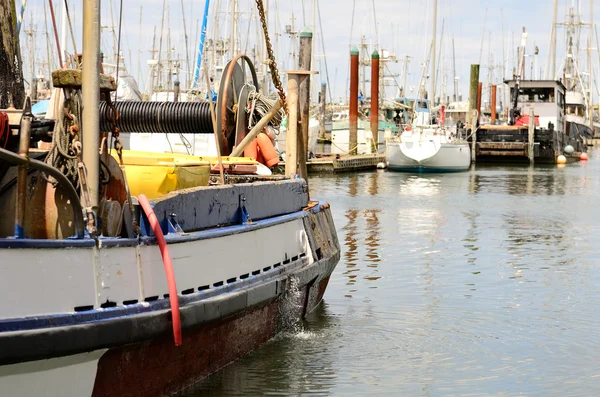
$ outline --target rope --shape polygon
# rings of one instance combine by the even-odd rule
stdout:
[[[255,0],[257,7],[263,30],[265,39],[266,47],[268,55],[268,61],[272,79],[274,86],[276,87],[284,109],[286,114],[289,113],[287,104],[286,99],[286,95],[284,91],[282,83],[279,76],[279,73],[272,46],[269,36],[268,31],[268,26],[266,20],[263,3],[262,0]]]
[[[65,12],[67,16],[68,23],[73,44],[74,53],[77,54],[77,50],[75,36],[73,30],[73,28],[69,11],[68,4],[68,0],[64,0],[65,8]]]

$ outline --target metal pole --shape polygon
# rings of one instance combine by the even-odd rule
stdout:
[[[370,121],[371,131],[373,139],[373,153],[377,154],[379,150],[378,132],[379,128],[378,114],[379,112],[379,96],[380,66],[379,54],[376,49],[372,54],[371,71],[371,98]]]
[[[27,173],[29,157],[29,149],[31,141],[31,129],[32,119],[30,98],[27,98],[21,122],[20,130],[19,155],[28,162],[19,165],[17,177],[17,199],[15,219],[15,237],[20,239],[24,238],[24,227],[26,210],[27,192]]]
[[[301,80],[299,90],[299,107],[300,115],[298,128],[302,133],[299,137],[302,141],[298,148],[299,152],[298,157],[300,168],[300,177],[307,179],[307,173],[306,162],[308,155],[309,118],[310,102],[310,76],[307,76]],[[312,44],[313,34],[307,26],[300,33],[299,70],[306,71],[310,70],[312,54]]]
[[[431,93],[430,101],[432,108],[435,104],[436,70],[436,46],[437,36],[436,38],[437,32],[437,0],[434,0],[433,13],[433,30],[431,58],[432,58],[431,69],[431,84],[430,95]]]
[[[297,75],[290,74],[288,77],[288,86],[287,101],[289,114],[288,118],[288,127],[286,139],[286,150],[285,175],[293,179],[297,174],[297,131],[298,109],[298,89],[299,83]]]
[[[358,124],[358,95],[359,73],[359,52],[357,48],[353,47],[350,53],[351,62],[350,81],[349,115],[349,154],[357,154],[357,148],[358,144],[357,140]]]
[[[83,107],[82,124],[83,146],[83,159],[86,169],[91,209],[96,214],[98,208],[99,192],[99,155],[98,151],[100,131],[99,124],[99,96],[100,92],[99,73],[100,32],[101,6],[101,0],[86,0],[83,4],[83,56],[82,85],[82,101]]]

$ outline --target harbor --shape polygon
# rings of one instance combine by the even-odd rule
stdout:
[[[593,0],[545,0],[543,5],[482,4],[468,0],[464,11],[451,1],[321,0],[227,0],[136,2],[105,0],[0,0],[0,291],[0,390],[11,396],[133,396],[380,395],[596,395],[598,373],[594,366],[597,297],[598,215],[593,201],[600,193],[600,45],[596,22],[600,16]]]

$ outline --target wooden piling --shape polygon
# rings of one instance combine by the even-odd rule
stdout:
[[[482,96],[482,93],[483,83],[481,82],[478,83],[477,95],[477,99],[476,103],[477,105],[478,119],[477,117],[478,124],[481,119]]]
[[[469,115],[471,123],[471,157],[473,162],[477,161],[476,160],[476,153],[477,137],[476,133],[477,125],[478,114],[477,109],[477,99],[479,80],[479,76],[480,66],[476,64],[472,64],[471,67],[470,81],[469,104]]]
[[[299,102],[298,131],[302,131],[298,135],[298,165],[299,177],[306,179],[308,176],[306,163],[308,156],[309,115],[310,105],[310,74],[299,81]],[[299,70],[305,71],[309,71],[311,66],[312,44],[313,34],[307,26],[300,33]]]
[[[497,86],[492,84],[491,89],[491,124],[495,124],[496,120],[496,111],[497,91]]]
[[[357,48],[353,47],[350,53],[350,86],[349,109],[349,154],[357,154],[358,139],[357,135],[358,129],[358,96],[359,74],[359,52]]]
[[[373,140],[373,153],[378,153],[379,149],[378,138],[379,120],[378,122],[379,104],[380,61],[378,52],[374,51],[372,54],[371,73],[371,96],[370,119],[370,123]]]

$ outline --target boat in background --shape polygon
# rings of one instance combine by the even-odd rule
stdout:
[[[441,126],[417,126],[405,129],[399,137],[388,140],[386,146],[386,159],[388,168],[393,171],[416,172],[456,172],[467,171],[471,164],[471,152],[468,142],[453,135],[450,131]]]

